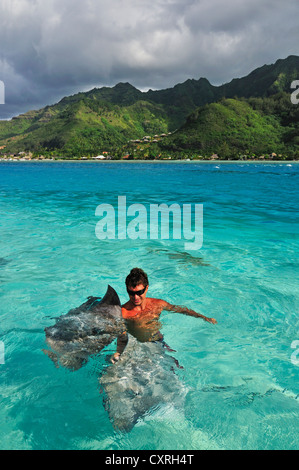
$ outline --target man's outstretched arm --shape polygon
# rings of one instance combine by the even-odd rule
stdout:
[[[195,317],[196,318],[201,318],[206,321],[213,324],[217,324],[217,322],[214,318],[210,318],[196,312],[183,306],[179,306],[170,304],[167,302],[165,302],[165,307],[164,305],[162,309],[172,311],[178,313],[186,314],[186,315]]]
[[[119,359],[124,350],[125,349],[128,342],[128,337],[127,332],[125,332],[118,336],[117,341],[117,351],[111,356],[110,361],[113,363],[117,362]]]

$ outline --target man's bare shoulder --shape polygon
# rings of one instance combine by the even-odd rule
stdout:
[[[152,298],[148,298],[147,301],[148,301],[148,305],[151,305],[157,308],[157,307],[161,309],[161,311],[165,309],[169,309],[171,306],[170,304],[162,299]]]
[[[130,306],[130,302],[129,301],[121,305],[121,308],[128,309]]]
[[[150,313],[153,314],[158,315],[164,310],[171,310],[171,305],[167,302],[162,299],[152,298],[147,298],[146,303],[143,310],[139,311],[139,308],[134,307],[129,301],[125,303],[121,306],[122,310],[122,313],[125,318],[130,318],[131,314],[137,309],[139,316],[141,312],[143,314],[142,315]]]

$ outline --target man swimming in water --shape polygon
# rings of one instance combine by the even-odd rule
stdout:
[[[161,324],[159,321],[159,317],[162,311],[166,310],[178,313],[181,313],[198,318],[201,318],[210,323],[215,324],[218,322],[213,318],[209,318],[185,307],[173,305],[161,299],[149,298],[146,297],[149,285],[148,278],[145,272],[141,269],[137,268],[133,268],[126,279],[126,285],[129,296],[129,301],[122,305],[122,315],[126,322],[128,332],[137,338],[140,342],[153,341],[162,341],[163,337],[160,332]],[[117,351],[112,357],[112,363],[118,360],[127,343],[127,335],[125,334],[117,340]]]

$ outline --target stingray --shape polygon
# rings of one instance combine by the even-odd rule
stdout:
[[[140,342],[129,334],[129,341],[119,361],[104,370],[99,380],[104,396],[104,403],[111,422],[116,431],[128,432],[143,418],[165,405],[170,406],[178,411],[183,409],[187,390],[177,374],[177,361],[171,356],[167,354],[162,342]]]
[[[142,343],[128,333],[128,343],[118,362],[107,367],[102,370],[99,379],[102,390],[105,394],[105,408],[115,429],[122,432],[129,432],[137,422],[164,404],[170,405],[178,409],[183,409],[184,399],[187,391],[177,374],[178,366],[176,359],[166,353],[164,342],[148,342]],[[57,319],[55,325],[45,328],[46,340],[51,350],[43,350],[52,360],[57,367],[61,366],[74,371],[79,369],[87,362],[89,357],[98,353],[120,335],[126,331],[125,323],[122,317],[119,298],[113,287],[109,286],[103,299],[90,296],[86,302]]]
[[[161,248],[159,249],[149,249],[149,251],[160,254],[161,253],[166,253],[169,259],[175,260],[179,263],[188,265],[189,264],[193,265],[194,266],[209,266],[211,265],[205,262],[204,261],[202,257],[196,257],[186,252],[177,251],[175,252],[171,252],[167,249],[163,249]]]
[[[0,267],[4,266],[9,263],[9,260],[8,260],[4,258],[0,257]]]
[[[87,301],[78,307],[71,310],[65,315],[60,316],[56,321],[55,325],[51,326],[45,328],[46,341],[51,350],[43,350],[52,360],[56,366],[60,365],[71,370],[77,370],[87,363],[89,357],[98,353],[120,335],[125,332],[125,324],[121,312],[121,306],[119,298],[116,292],[112,287],[108,285],[107,291],[103,299],[96,297],[89,296]]]

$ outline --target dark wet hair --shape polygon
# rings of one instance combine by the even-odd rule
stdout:
[[[128,276],[126,278],[126,288],[131,287],[135,288],[137,285],[141,284],[145,287],[149,285],[147,274],[141,269],[139,268],[133,268],[130,272]]]

